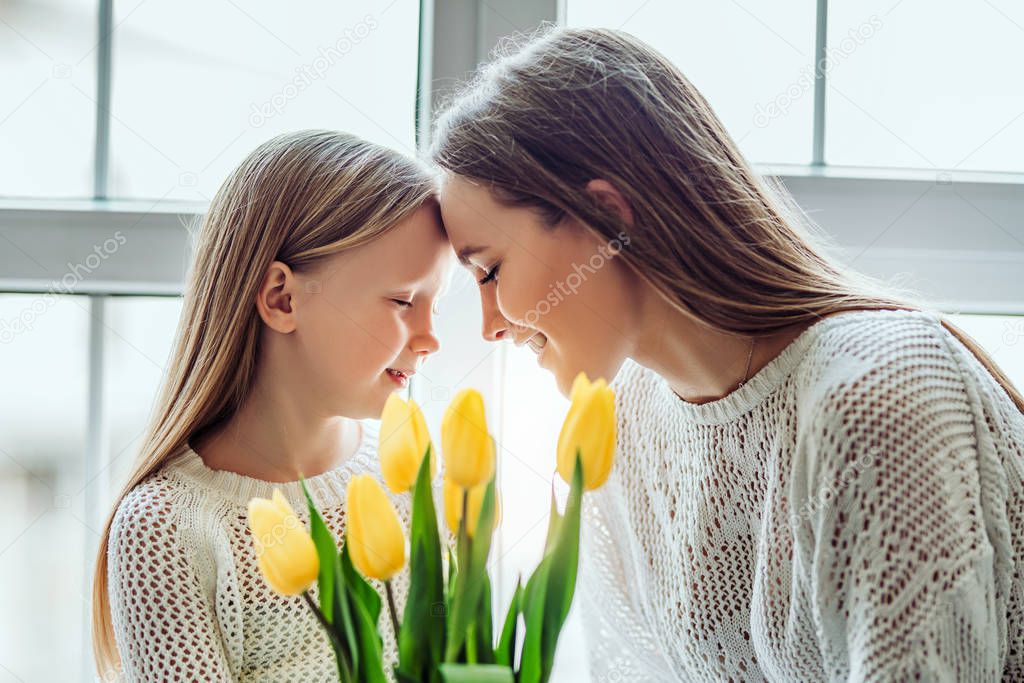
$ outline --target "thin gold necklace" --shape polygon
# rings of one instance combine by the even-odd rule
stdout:
[[[756,337],[752,337],[751,342],[750,349],[748,355],[745,372],[742,380],[738,383],[737,388],[738,389],[744,385],[748,379],[754,347],[756,342]]]

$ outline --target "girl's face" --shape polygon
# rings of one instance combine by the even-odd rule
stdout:
[[[577,372],[585,371],[592,380],[603,376],[610,382],[634,346],[640,306],[636,276],[614,254],[628,247],[628,237],[609,244],[581,225],[568,219],[554,228],[546,226],[532,209],[503,206],[484,188],[456,175],[447,176],[440,201],[445,228],[460,262],[474,273],[480,288],[483,311],[483,336],[488,340],[512,339],[518,346],[525,343],[538,354],[538,363],[554,374],[561,393],[568,394]]]
[[[355,418],[379,417],[389,393],[405,387],[426,357],[440,349],[431,324],[434,307],[450,266],[450,250],[436,205],[430,202],[380,237],[360,246],[332,256],[307,273],[296,273],[296,286],[301,302],[295,309],[295,337],[301,366],[307,369],[306,385],[310,392],[318,392],[330,406],[329,412]]]

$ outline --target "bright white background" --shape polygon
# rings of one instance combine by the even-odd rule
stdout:
[[[87,625],[96,526],[134,455],[165,366],[178,313],[186,218],[202,208],[231,167],[258,143],[280,131],[309,127],[342,128],[413,154],[419,5],[411,0],[340,3],[134,0],[114,4],[109,157],[103,195],[97,197],[94,169],[97,84],[96,1],[52,0],[0,5],[0,307],[0,622],[0,681],[92,680]],[[558,8],[567,24],[625,28],[663,50],[700,87],[752,162],[787,166],[789,184],[822,225],[844,244],[848,261],[879,274],[905,273],[942,302],[949,292],[976,291],[945,306],[985,346],[1019,386],[1024,386],[1024,236],[1020,185],[1024,168],[1024,86],[1010,65],[1024,63],[1024,10],[1006,0],[961,3],[902,0],[830,3],[828,43],[839,50],[850,31],[872,26],[871,35],[834,56],[826,92],[824,155],[813,167],[815,4],[789,3],[570,0]],[[506,511],[493,557],[497,602],[505,603],[517,577],[535,566],[546,526],[555,441],[566,404],[528,350],[483,343],[475,283],[457,271],[437,318],[443,349],[425,368],[414,389],[436,434],[443,406],[461,386],[478,386],[487,396],[490,420],[500,445],[500,482]],[[62,273],[91,251],[88,226],[108,237],[104,211],[125,223],[129,243],[77,289],[52,295],[24,281]],[[532,27],[521,2],[479,2],[470,30],[432,27],[452,44]],[[555,679],[585,681],[585,655],[575,613],[563,637]],[[905,170],[973,172],[970,185],[929,184],[907,200]],[[162,276],[159,288],[139,274],[117,279],[137,264]],[[347,39],[344,52],[325,66],[321,50]],[[928,205],[942,191],[955,210]],[[821,173],[853,177],[816,184]],[[150,222],[164,220],[170,232],[150,231]],[[304,72],[309,86],[292,90]],[[273,102],[271,115],[253,114]],[[123,199],[137,214],[121,213]]]

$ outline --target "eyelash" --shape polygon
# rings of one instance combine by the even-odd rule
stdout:
[[[497,274],[501,264],[496,264],[498,265],[493,266],[490,271],[486,273],[484,277],[478,280],[478,284],[482,286],[496,279]]]
[[[399,299],[392,299],[392,303],[393,302],[401,307],[406,308],[412,308],[412,302]]]

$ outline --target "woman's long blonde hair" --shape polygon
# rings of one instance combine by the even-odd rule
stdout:
[[[160,468],[187,443],[229,421],[251,391],[258,357],[261,322],[254,302],[268,266],[277,259],[297,271],[309,268],[323,257],[363,244],[381,235],[435,196],[435,179],[427,166],[388,149],[341,132],[310,130],[276,136],[251,153],[220,188],[204,218],[184,296],[184,304],[164,383],[139,455],[104,524],[93,580],[92,629],[94,654],[101,679],[120,664],[111,622],[107,575],[107,547],[112,519],[122,499],[130,490]]]
[[[610,242],[623,232],[630,236],[629,247],[619,252],[629,266],[679,308],[716,329],[747,336],[766,335],[843,310],[872,309],[928,309],[916,296],[846,268],[827,256],[832,241],[800,212],[780,187],[770,186],[750,168],[702,95],[668,59],[635,37],[617,30],[546,28],[522,43],[510,39],[453,100],[435,123],[430,156],[439,167],[487,185],[500,202],[534,208],[549,226],[570,215]],[[634,214],[631,226],[597,202],[585,189],[590,179],[609,180],[627,200]],[[1024,413],[1024,398],[990,357],[967,334],[943,318],[942,324],[978,358]]]

